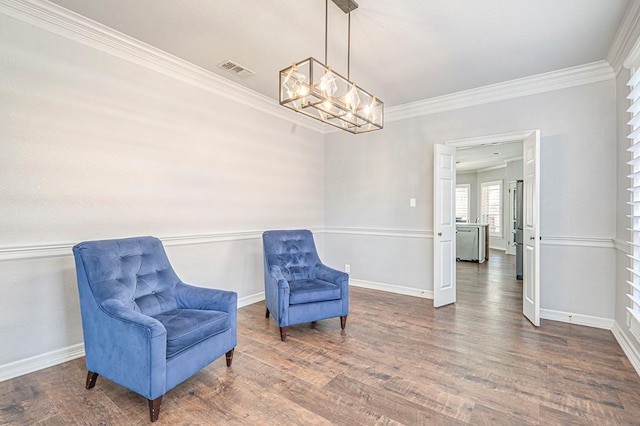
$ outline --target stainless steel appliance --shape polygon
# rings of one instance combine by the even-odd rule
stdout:
[[[523,205],[523,180],[516,181],[516,186],[514,200],[514,204],[515,236],[514,240],[516,245],[516,279],[521,280],[523,279]]]
[[[478,242],[479,238],[479,227],[466,227],[456,226],[456,252],[458,260],[473,261],[479,261],[479,256],[478,250],[479,244]]]

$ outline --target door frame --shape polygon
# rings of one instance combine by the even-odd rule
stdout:
[[[469,138],[458,139],[445,141],[444,145],[450,146],[458,148],[463,147],[469,147],[493,143],[501,143],[522,141],[524,147],[525,138],[526,139],[536,135],[539,149],[539,129],[534,129],[515,132],[482,136]],[[536,278],[532,284],[537,301],[537,318],[539,318],[540,298],[541,293],[540,289],[539,274],[536,273]],[[535,271],[539,271],[540,267],[540,256],[538,255],[536,259]],[[539,190],[538,188],[536,204],[539,212]],[[537,170],[540,170],[540,157],[536,158],[537,164]],[[539,321],[532,324],[539,327]],[[536,246],[539,247],[539,238],[536,242]],[[535,231],[540,235],[540,228]],[[434,193],[434,197],[440,195]],[[539,217],[537,221],[539,225]],[[523,169],[524,172],[524,164]],[[523,307],[524,310],[524,302]]]
[[[507,181],[508,193],[508,209],[509,213],[508,216],[508,220],[507,239],[505,253],[507,255],[516,255],[515,242],[515,229],[514,202],[516,185],[516,181]]]

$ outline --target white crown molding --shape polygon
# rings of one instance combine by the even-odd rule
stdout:
[[[0,13],[80,43],[183,82],[276,117],[319,133],[326,133],[329,126],[302,116],[290,110],[280,107],[276,101],[266,96],[221,77],[216,74],[92,20],[45,0],[0,0]]]
[[[592,63],[508,81],[410,103],[387,108],[385,112],[385,122],[391,122],[431,114],[484,104],[563,89],[593,83],[614,79],[615,75],[610,65],[605,60]]]
[[[631,54],[624,54],[628,51],[633,52],[633,47],[640,34],[640,1],[634,0],[628,4],[622,20],[618,28],[613,41],[609,49],[607,56],[607,60],[613,68],[616,76],[624,66],[630,67],[624,62],[627,62]]]
[[[505,163],[480,169],[477,169],[477,172],[480,173],[506,168],[507,166],[506,161]]]
[[[333,128],[302,116],[279,106],[275,100],[256,92],[140,41],[45,0],[0,0],[0,13],[107,53],[194,86],[316,132],[324,134],[332,132]],[[614,77],[613,71],[606,61],[593,63],[496,84],[388,108],[385,112],[387,122],[477,105],[607,80]]]
[[[486,144],[496,144],[522,141],[537,130],[525,130],[523,131],[513,132],[475,137],[451,140],[443,142],[445,145],[457,147],[468,147]]]
[[[523,156],[518,156],[516,157],[510,158],[505,160],[505,163],[509,163],[518,161],[522,161],[523,160]]]

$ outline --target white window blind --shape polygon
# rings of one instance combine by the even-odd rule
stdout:
[[[470,203],[469,198],[470,192],[470,184],[460,184],[456,186],[456,198],[455,203],[456,215],[456,222],[469,222],[469,211]]]
[[[631,145],[628,150],[631,154],[631,161],[627,162],[631,166],[630,185],[628,189],[630,193],[630,206],[631,242],[630,266],[628,269],[630,273],[630,280],[626,282],[631,286],[628,295],[631,305],[627,308],[637,323],[632,325],[631,330],[637,329],[640,322],[640,70],[636,69],[628,83],[630,90],[628,97],[631,101],[631,105],[627,111],[631,114],[631,119],[628,123],[631,127],[631,133],[627,136],[631,141]]]
[[[488,221],[490,235],[502,237],[502,181],[494,181],[492,182],[483,182],[481,185],[481,213],[483,216],[483,220]]]

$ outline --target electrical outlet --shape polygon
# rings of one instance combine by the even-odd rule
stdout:
[[[410,207],[416,207],[416,199],[414,198],[410,198]]]
[[[347,273],[351,272],[350,271],[350,264],[345,264],[344,271]]]

